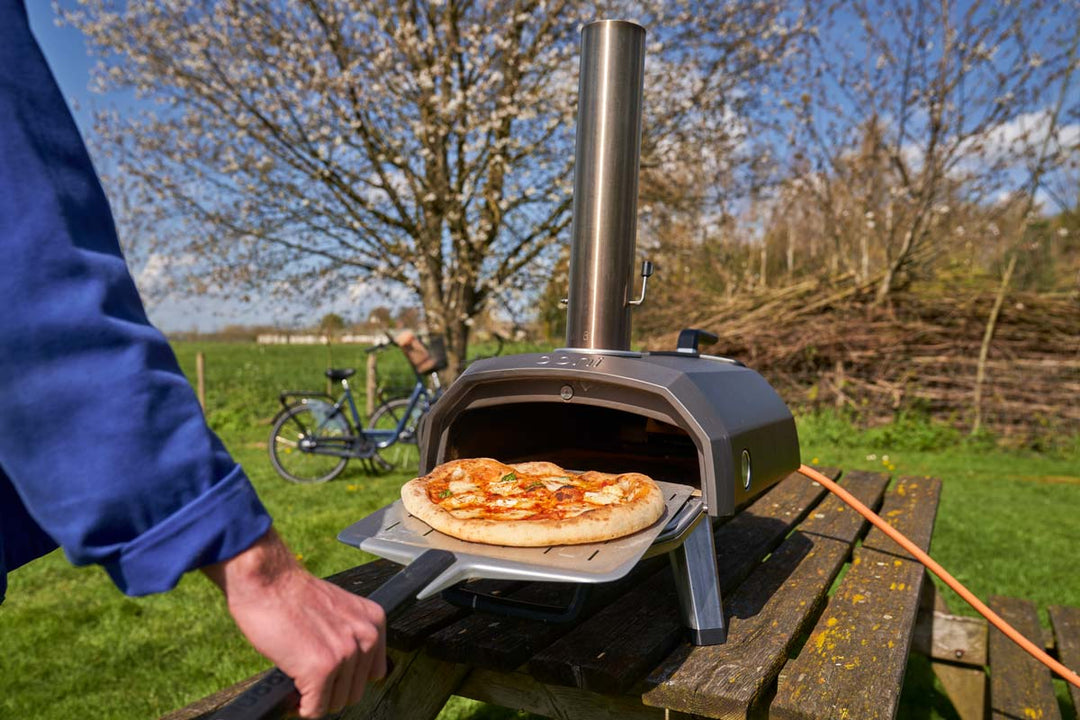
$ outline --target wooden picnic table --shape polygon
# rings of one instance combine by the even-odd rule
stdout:
[[[340,718],[434,718],[452,694],[556,718],[721,718],[766,714],[778,718],[895,718],[925,579],[924,568],[892,542],[817,483],[794,473],[714,530],[728,633],[726,644],[698,648],[687,643],[669,563],[663,556],[642,563],[624,580],[595,587],[591,610],[571,623],[547,623],[463,609],[437,596],[417,603],[394,617],[387,633],[393,672]],[[881,473],[824,471],[924,549],[929,547],[941,486],[937,479],[924,477],[891,478]],[[366,596],[401,568],[393,562],[377,560],[333,576],[334,583]],[[499,588],[516,599],[551,601],[568,591],[562,584],[505,582]],[[247,686],[243,683],[167,716],[171,720],[202,717]]]

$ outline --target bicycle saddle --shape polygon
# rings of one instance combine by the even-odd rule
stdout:
[[[340,369],[334,368],[325,370],[325,374],[331,381],[338,381],[346,379],[355,374],[356,370],[353,368],[344,368]]]

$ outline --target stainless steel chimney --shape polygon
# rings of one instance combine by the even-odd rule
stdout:
[[[635,252],[645,44],[645,28],[627,21],[598,21],[583,27],[576,143],[572,235],[566,345],[570,348],[614,350],[630,350],[630,284]]]

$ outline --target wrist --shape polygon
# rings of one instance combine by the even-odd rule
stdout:
[[[271,528],[247,549],[228,559],[202,568],[203,573],[221,589],[230,603],[239,600],[249,592],[262,592],[282,579],[300,569],[298,562],[275,530]]]

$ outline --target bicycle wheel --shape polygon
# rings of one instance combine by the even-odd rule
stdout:
[[[413,408],[396,443],[380,451],[380,455],[396,467],[419,467],[419,452],[417,444],[417,429],[420,420],[427,409],[427,404],[421,400]],[[377,408],[371,416],[371,427],[380,430],[393,430],[398,426],[404,416],[410,411],[408,398],[398,398],[385,403]]]
[[[268,448],[272,466],[284,478],[293,482],[307,484],[327,482],[338,476],[344,469],[348,461],[349,444],[345,439],[352,435],[350,425],[341,413],[336,411],[332,405],[323,401],[310,401],[289,408],[278,416],[272,427]]]

